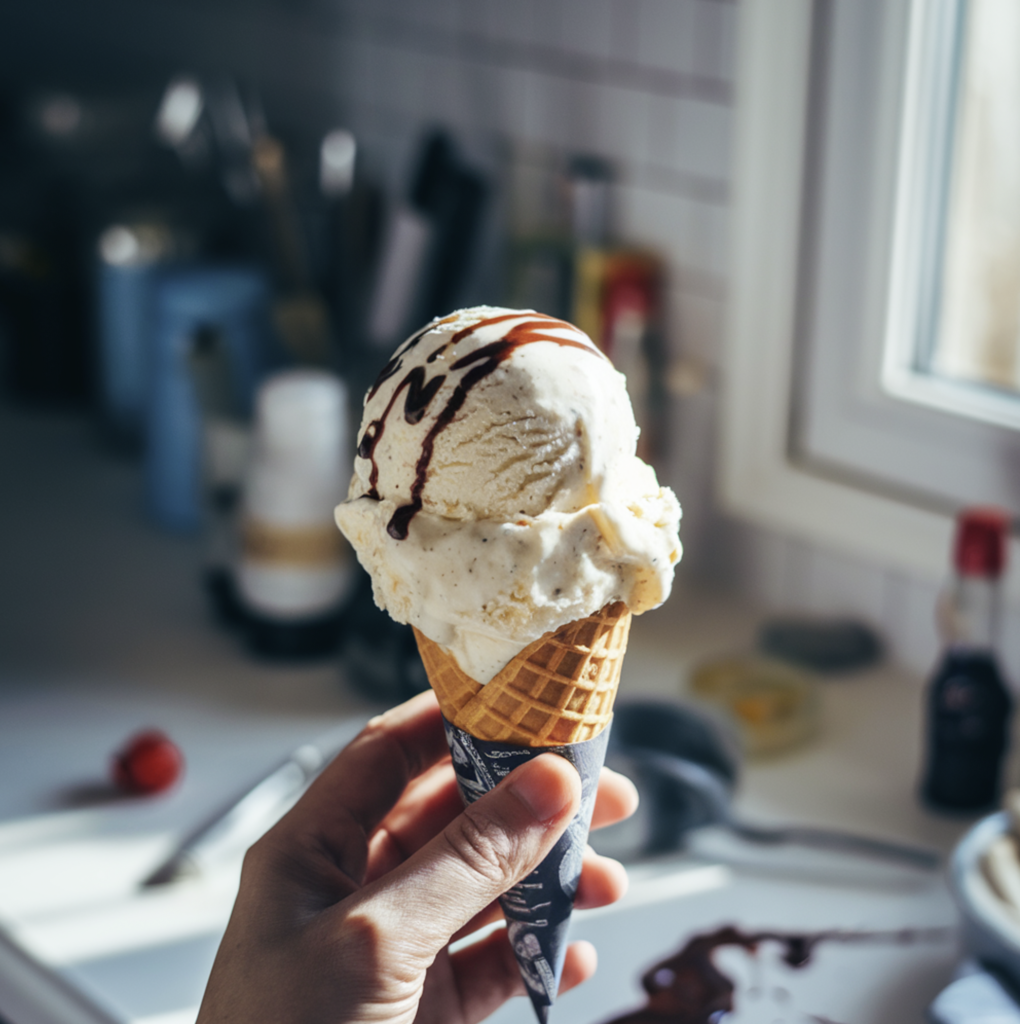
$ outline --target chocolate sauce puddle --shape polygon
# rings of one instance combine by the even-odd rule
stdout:
[[[648,995],[647,1006],[613,1019],[605,1024],[712,1024],[734,1010],[734,983],[714,965],[712,953],[722,946],[738,946],[753,954],[763,942],[776,942],[785,948],[781,959],[791,968],[800,969],[808,965],[817,946],[822,942],[910,944],[921,941],[942,941],[953,937],[952,929],[941,928],[886,931],[825,931],[814,933],[790,933],[773,931],[747,932],[733,926],[726,926],[715,931],[694,937],[675,955],[655,965],[643,975],[641,982]],[[826,1018],[813,1017],[821,1022]]]
[[[602,358],[602,354],[588,344],[546,333],[552,327],[576,328],[564,321],[541,314],[528,314],[528,318],[510,328],[504,337],[472,352],[453,363],[449,372],[466,370],[423,440],[411,490],[411,502],[396,509],[387,526],[388,535],[398,540],[406,539],[411,521],[422,506],[422,497],[437,437],[453,420],[463,405],[473,387],[490,374],[517,349],[525,345],[544,341],[578,349]],[[388,418],[400,395],[406,390],[403,413],[406,423],[415,424],[421,421],[446,378],[447,374],[438,374],[427,381],[425,366],[417,366],[409,372],[397,386],[381,416],[369,423],[358,445],[357,455],[371,461],[368,497],[378,500],[379,467],[375,459],[375,451],[384,433]],[[384,367],[369,393],[368,401],[376,394],[383,383],[397,374],[403,365],[403,356],[418,344],[426,334],[438,325],[432,323],[412,337]],[[431,365],[442,353],[479,329],[510,320],[521,320],[521,313],[510,313],[486,319],[459,331],[436,348],[425,360]]]

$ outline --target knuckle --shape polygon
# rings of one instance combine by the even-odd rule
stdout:
[[[242,884],[259,887],[264,884],[265,879],[272,874],[274,867],[274,859],[273,852],[266,839],[262,838],[247,849],[243,856],[241,871]]]
[[[260,871],[269,859],[270,851],[267,839],[263,836],[249,847],[244,853],[242,863],[242,870],[250,874]]]
[[[515,875],[520,846],[510,833],[492,818],[469,806],[461,816],[452,823],[445,833],[448,841],[461,861],[477,875],[489,882],[501,884]]]

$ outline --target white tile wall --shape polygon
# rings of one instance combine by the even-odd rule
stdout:
[[[687,354],[713,367],[719,362],[719,344],[723,331],[725,308],[722,294],[707,293],[697,288],[697,281],[688,282],[682,273],[678,273],[676,282],[667,297],[668,318],[671,325],[671,350],[674,355]]]
[[[345,58],[352,73],[339,72],[338,90],[352,118],[376,130],[381,112],[402,115],[390,123],[443,122],[464,133],[487,133],[604,155],[616,161],[623,181],[647,181],[650,165],[660,164],[679,174],[663,179],[680,195],[692,189],[685,176],[708,179],[722,195],[728,180],[731,60],[725,41],[732,33],[733,5],[721,0],[668,0],[662,4],[626,0],[518,0],[514,3],[472,0],[411,3],[407,0],[338,0]],[[420,70],[426,53],[435,65],[428,90],[420,89]]]
[[[629,50],[623,51],[619,48],[616,0],[588,0],[584,3],[571,3],[547,6],[559,6],[559,23],[561,30],[561,43],[596,58],[628,58]]]
[[[637,59],[643,63],[676,71],[690,71],[694,69],[698,51],[703,41],[696,37],[693,24],[696,4],[671,2],[671,0],[641,0],[637,5],[638,14],[635,20],[637,40]],[[730,67],[720,64],[716,70],[717,74],[728,77],[730,73]]]
[[[888,577],[884,609],[884,619],[888,632],[895,638],[898,655],[905,663],[920,673],[930,672],[937,657],[939,644],[935,621],[935,608],[939,590],[938,585],[930,582],[913,579],[897,573],[890,573]]]
[[[359,134],[364,158],[394,191],[404,188],[419,133],[436,122],[451,126],[472,158],[497,173],[511,147],[534,154],[538,164],[578,151],[612,159],[619,172],[616,207],[620,235],[660,250],[669,263],[668,316],[670,354],[707,363],[709,387],[699,394],[675,399],[670,415],[674,444],[662,474],[675,486],[686,508],[684,535],[688,553],[681,576],[731,588],[771,609],[856,614],[884,629],[896,657],[923,673],[937,656],[933,617],[936,587],[789,537],[728,521],[716,512],[712,498],[715,402],[725,310],[735,22],[738,5],[730,0],[300,0],[217,0],[155,0],[140,6],[125,0],[94,0],[84,7],[61,0],[37,0],[31,5],[11,5],[4,22],[18,30],[0,34],[0,62],[8,74],[35,80],[37,68],[20,68],[22,38],[44,29],[51,65],[72,67],[82,53],[130,55],[138,71],[162,76],[187,63],[197,71],[224,69],[262,84],[294,121],[312,113],[345,122]],[[1007,665],[1020,680],[1020,612],[1010,611],[1004,633]]]
[[[352,53],[351,68],[370,67],[370,83],[346,77],[342,97],[357,127],[390,155],[409,149],[386,142],[388,132],[407,137],[434,121],[448,124],[480,152],[497,152],[500,140],[531,148],[548,159],[572,152],[596,153],[612,160],[620,171],[615,204],[620,235],[663,252],[669,262],[671,279],[667,297],[670,351],[674,357],[695,358],[708,366],[710,381],[718,376],[725,311],[732,81],[736,4],[706,0],[449,0],[434,4],[401,0],[343,0],[346,52]],[[672,449],[662,472],[678,490],[685,508],[683,532],[688,553],[682,580],[700,579],[731,588],[774,611],[857,616],[885,633],[894,656],[922,674],[930,669],[939,649],[932,616],[937,587],[776,532],[727,522],[715,510],[712,497],[715,398],[711,386],[701,394],[676,398],[670,414]],[[397,18],[429,25],[427,38],[394,27]],[[1020,629],[1006,651],[1010,663],[1020,668]]]
[[[697,566],[699,576],[722,577],[720,582],[772,611],[826,615],[851,615],[871,624],[886,638],[891,655],[922,678],[930,673],[939,655],[940,644],[936,626],[935,609],[942,583],[920,579],[770,530],[717,520],[711,524],[709,558]],[[1020,681],[1020,608],[1010,605],[1003,607],[1000,651],[1005,672],[1015,685]]]

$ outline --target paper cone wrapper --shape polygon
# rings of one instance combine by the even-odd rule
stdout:
[[[628,638],[631,615],[625,604],[617,602],[586,618],[571,623],[529,645],[484,686],[463,672],[451,653],[415,630],[424,665],[446,721],[446,733],[461,794],[467,804],[489,791],[515,767],[550,750],[572,761],[582,781],[582,799],[578,814],[542,864],[500,899],[511,943],[536,1014],[544,1024],[558,990],[567,944],[567,932],[588,837],[600,771],[604,762],[614,701]]]
[[[518,765],[552,750],[576,766],[582,782],[582,797],[578,813],[548,855],[536,869],[499,899],[507,923],[508,933],[525,985],[539,1021],[545,1024],[558,990],[567,946],[567,933],[587,842],[600,772],[604,762],[610,729],[606,727],[593,738],[582,742],[549,748],[478,739],[447,721],[446,734],[462,798],[467,805],[482,796]]]

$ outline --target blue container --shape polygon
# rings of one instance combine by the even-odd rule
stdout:
[[[269,285],[264,275],[255,269],[222,266],[200,267],[165,272],[156,283],[154,297],[154,329],[148,397],[146,451],[146,505],[155,522],[170,530],[185,532],[198,529],[201,521],[202,429],[200,411],[188,368],[188,357],[198,331],[213,328],[223,337],[230,357],[236,392],[244,410],[249,412],[256,388],[269,364]]]
[[[100,397],[106,424],[118,438],[132,442],[140,441],[144,428],[152,312],[152,292],[158,269],[157,265],[116,265],[101,262],[98,272],[98,292],[100,379]]]

